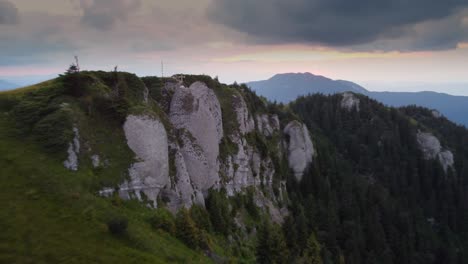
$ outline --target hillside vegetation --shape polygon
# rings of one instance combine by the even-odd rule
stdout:
[[[122,72],[82,72],[67,74],[37,85],[0,93],[0,206],[0,263],[338,263],[438,263],[461,264],[468,260],[468,131],[429,110],[417,107],[391,108],[359,94],[313,95],[299,98],[288,105],[271,103],[258,96],[244,85],[225,85],[206,75],[187,75],[182,85],[187,87],[200,80],[216,95],[221,111],[224,135],[219,144],[219,161],[224,166],[248,145],[264,164],[259,166],[258,185],[242,185],[242,191],[229,193],[229,180],[223,167],[219,171],[220,187],[207,190],[203,195],[204,206],[196,203],[189,208],[172,208],[170,199],[162,194],[157,197],[157,203],[144,195],[136,199],[123,199],[117,191],[102,196],[102,189],[118,186],[131,178],[129,168],[139,160],[128,145],[123,126],[129,115],[144,115],[162,122],[171,144],[185,146],[181,134],[186,133],[189,141],[195,141],[194,136],[183,129],[176,129],[170,117],[171,100],[177,88],[172,78],[142,77]],[[313,161],[307,165],[302,177],[295,177],[286,146],[296,139],[284,132],[286,127],[296,123],[302,137],[310,135],[313,143]],[[79,126],[79,167],[67,169],[64,165],[77,136]],[[169,147],[168,176],[172,185],[178,180],[177,152]],[[279,127],[263,134],[258,127],[263,115],[269,123],[275,116]],[[438,152],[429,157],[421,142],[423,136],[437,142]],[[245,109],[253,121],[253,129],[240,128],[239,109]],[[183,107],[196,108],[192,101],[186,100]],[[238,163],[231,163],[233,172],[239,169]],[[245,168],[253,167],[253,161],[247,160]],[[264,180],[268,172],[271,176],[271,183]],[[99,154],[98,166],[92,157]],[[451,155],[440,156],[442,150]]]

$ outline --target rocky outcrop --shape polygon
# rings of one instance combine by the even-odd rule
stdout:
[[[75,125],[73,128],[74,136],[74,138],[72,142],[69,143],[69,146],[67,150],[68,156],[67,160],[65,160],[63,164],[64,164],[65,168],[66,168],[73,171],[77,171],[79,162],[78,160],[78,156],[80,152],[80,141],[79,130]]]
[[[167,110],[170,124],[167,128],[171,136],[169,140],[163,125],[158,119],[147,116],[129,116],[123,127],[130,149],[134,151],[138,161],[129,168],[130,179],[119,186],[119,195],[126,199],[134,198],[151,201],[151,205],[155,206],[159,195],[170,210],[175,212],[182,207],[189,207],[194,204],[203,205],[209,189],[225,188],[230,196],[243,191],[248,187],[261,188],[266,193],[262,200],[262,207],[274,213],[275,221],[281,222],[283,214],[275,206],[277,200],[282,200],[281,195],[285,189],[285,183],[280,183],[280,194],[277,198],[273,188],[273,178],[275,174],[275,168],[272,157],[260,153],[256,146],[249,145],[247,138],[253,131],[266,137],[281,131],[278,116],[262,115],[255,117],[258,123],[256,132],[255,120],[241,94],[235,93],[231,99],[233,109],[236,115],[234,120],[236,129],[224,135],[220,102],[214,92],[203,83],[197,82],[187,88],[182,85],[165,85],[171,100]],[[236,153],[231,153],[221,160],[219,156],[219,145],[224,136],[228,137],[230,143],[235,145]],[[303,142],[308,146],[307,151],[310,152],[311,141],[306,130],[307,139],[303,138],[301,142],[294,139],[291,148]],[[111,188],[101,190],[100,195],[109,195],[115,191]],[[295,132],[291,132],[293,139],[297,137]],[[174,168],[169,176],[169,166]],[[292,150],[293,156],[298,153]],[[300,132],[304,132],[302,125]]]
[[[100,166],[101,164],[100,160],[100,156],[96,154],[91,156],[91,161],[94,168],[96,168]]]
[[[289,138],[287,144],[288,156],[288,160],[290,168],[292,169],[297,180],[300,181],[306,168],[312,161],[314,153],[314,149],[312,141],[311,141],[309,132],[306,126],[297,121],[292,121],[284,128],[284,132]]]
[[[270,157],[262,158],[256,149],[248,144],[243,138],[236,138],[232,141],[238,146],[238,152],[227,159],[222,167],[222,170],[226,178],[224,185],[227,191],[228,195],[233,195],[236,193],[240,192],[247,187],[264,185],[268,188],[271,187],[275,170],[273,163]]]
[[[272,115],[272,116],[265,114],[261,114],[256,116],[257,126],[257,130],[265,136],[267,137],[272,136],[274,132],[279,130],[280,129],[280,125],[279,120],[277,115]]]
[[[234,95],[233,102],[233,107],[237,118],[239,129],[240,134],[243,135],[252,131],[253,131],[255,127],[255,123],[252,117],[249,112],[246,104],[242,96],[238,94]]]
[[[435,110],[431,110],[431,113],[434,118],[441,118],[442,116],[442,115],[439,111]]]
[[[168,141],[166,131],[162,123],[158,120],[152,117],[146,116],[141,116],[129,115],[124,125],[124,130],[128,146],[136,155],[137,162],[131,165],[129,172],[130,179],[119,186],[119,195],[125,198],[130,198],[134,196],[142,201],[143,198],[142,193],[147,197],[144,197],[156,207],[157,197],[161,189],[165,187],[169,182],[169,176],[168,171],[169,167],[168,158]]]
[[[417,141],[420,148],[423,154],[425,159],[429,160],[432,159],[438,159],[446,173],[448,169],[453,166],[454,162],[454,158],[452,152],[449,150],[443,150],[439,139],[430,133],[423,132],[419,131],[417,134]]]
[[[170,110],[170,121],[179,132],[181,144],[180,149],[193,186],[196,190],[204,192],[213,186],[219,183],[219,165],[218,161],[219,149],[219,144],[223,134],[222,117],[220,104],[214,92],[201,82],[196,82],[188,88],[182,86],[176,89],[171,101]]]
[[[349,111],[353,110],[351,109],[356,109],[358,112],[360,109],[360,101],[353,93],[345,92],[346,93],[342,93],[342,97],[343,97],[340,104],[341,104],[341,107]]]

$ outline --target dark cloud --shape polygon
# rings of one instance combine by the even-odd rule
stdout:
[[[83,24],[95,28],[99,30],[109,30],[113,28],[118,21],[126,21],[130,13],[137,11],[141,6],[141,0],[80,0],[80,6],[83,11],[83,15],[81,20]]]
[[[425,22],[443,20],[450,17],[455,16],[468,6],[468,0],[352,0],[254,0],[218,0],[213,2],[208,13],[209,17],[216,22],[224,24],[239,31],[247,33],[259,42],[268,43],[312,43],[338,47],[343,47],[367,44],[383,39],[388,39],[392,40],[407,37],[414,33],[413,27]],[[419,43],[415,40],[407,40],[410,48],[439,49],[453,46],[455,42],[465,39],[467,35],[457,34],[450,28],[446,28],[453,33],[446,40],[447,34],[434,34],[435,39],[430,39],[430,32],[425,32],[422,37],[429,38],[427,43]],[[437,26],[437,30],[446,30]],[[426,31],[419,27],[418,31]]]
[[[18,23],[19,19],[18,10],[14,4],[8,1],[4,0],[0,0],[0,24],[14,24]]]

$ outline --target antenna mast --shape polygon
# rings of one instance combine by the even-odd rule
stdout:
[[[164,64],[162,60],[161,63],[161,78],[164,78]]]
[[[75,59],[77,70],[79,73],[80,69],[78,56],[75,55],[74,57]]]

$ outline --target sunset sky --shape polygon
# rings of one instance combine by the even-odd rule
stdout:
[[[468,0],[354,0],[155,0],[0,0],[0,79],[13,81],[38,80],[63,72],[72,61],[74,55],[78,55],[83,69],[111,70],[116,65],[122,70],[144,75],[161,75],[161,61],[164,61],[166,75],[177,73],[203,73],[218,77],[225,82],[242,82],[269,78],[276,73],[291,72],[310,72],[336,79],[345,79],[363,84],[372,90],[386,89],[403,90],[426,85],[429,89],[468,96],[468,62]]]

